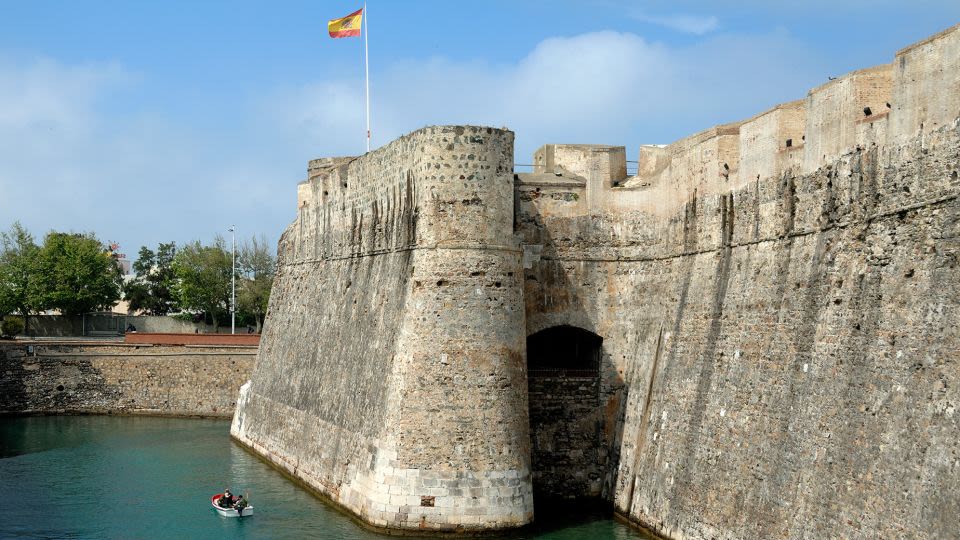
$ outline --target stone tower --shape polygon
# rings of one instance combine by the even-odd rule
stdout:
[[[372,524],[389,528],[463,531],[515,527],[531,521],[533,513],[528,430],[526,411],[525,331],[520,250],[513,234],[513,132],[482,127],[431,127],[417,131],[362,157],[315,160],[310,164],[308,180],[300,185],[298,217],[280,239],[279,267],[255,372],[242,393],[232,429],[232,435],[338,504]]]

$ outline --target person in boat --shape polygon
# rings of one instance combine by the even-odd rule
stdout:
[[[232,508],[235,502],[234,498],[229,489],[225,489],[223,494],[218,501],[218,505],[223,508]]]
[[[236,500],[237,501],[233,504],[233,508],[237,510],[239,518],[243,516],[243,509],[247,507],[248,503],[244,495],[240,495]]]

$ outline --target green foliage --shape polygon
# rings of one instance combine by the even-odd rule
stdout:
[[[175,255],[172,266],[174,274],[178,281],[175,294],[181,308],[206,313],[211,316],[214,326],[219,326],[220,320],[229,315],[229,305],[231,293],[232,258],[222,238],[218,236],[212,246],[203,246],[197,241],[186,245]]]
[[[31,279],[38,249],[31,234],[18,223],[14,223],[9,232],[0,233],[0,315],[16,311],[23,313],[31,308]]]
[[[177,250],[174,242],[159,244],[156,253],[144,246],[140,249],[137,261],[133,265],[133,269],[136,275],[134,279],[125,284],[123,289],[124,297],[129,303],[130,310],[134,312],[142,312],[149,315],[165,315],[178,309],[178,305],[174,290],[176,286],[176,276],[173,269],[173,263]]]
[[[2,319],[2,323],[0,323],[0,335],[5,336],[12,337],[23,333],[25,326],[24,319],[20,317],[9,316]]]
[[[9,231],[0,233],[0,315],[16,312],[24,316],[43,309],[41,294],[35,279],[35,273],[39,249],[34,241],[33,236],[18,223],[14,223]]]
[[[238,282],[237,304],[240,317],[254,319],[258,333],[266,313],[270,294],[276,270],[276,264],[275,259],[264,237],[252,238],[241,246],[238,259],[240,278]]]
[[[58,309],[65,315],[74,315],[110,309],[120,298],[122,276],[118,264],[108,253],[106,248],[92,233],[86,234],[50,232],[46,237],[37,255],[34,276],[41,307]]]

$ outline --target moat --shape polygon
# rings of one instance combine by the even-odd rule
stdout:
[[[213,420],[95,416],[44,416],[38,417],[0,418],[0,500],[4,501],[4,517],[0,522],[0,537],[39,538],[196,538],[200,537],[381,539],[389,538],[364,529],[342,513],[330,507],[231,441],[227,420]],[[552,518],[549,509],[537,509],[540,518],[535,526],[502,538],[523,539],[607,538],[626,539],[646,538],[631,528],[613,520],[609,512],[594,510],[562,511],[562,518]],[[209,508],[208,497],[228,485],[236,491],[248,491],[258,514],[242,520],[220,518]]]

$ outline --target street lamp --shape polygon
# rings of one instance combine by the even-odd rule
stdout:
[[[232,253],[231,291],[231,301],[230,305],[231,321],[231,334],[235,334],[235,300],[236,293],[235,286],[235,280],[236,270],[235,271],[236,262],[235,226],[231,225],[229,229],[231,233]]]

